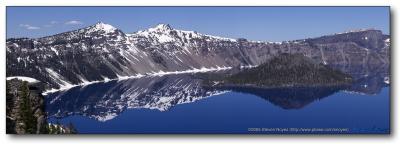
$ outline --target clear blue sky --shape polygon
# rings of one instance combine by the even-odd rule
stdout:
[[[88,26],[100,21],[110,24],[120,29],[126,33],[130,33],[152,27],[160,23],[165,23],[170,24],[173,28],[185,30],[193,30],[201,33],[233,38],[246,38],[250,40],[277,41],[300,39],[309,37],[313,37],[355,29],[366,28],[373,28],[381,30],[388,35],[390,31],[390,12],[389,7],[7,7],[7,38],[16,37],[26,37],[35,38],[72,30]]]

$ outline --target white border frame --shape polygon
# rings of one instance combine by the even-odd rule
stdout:
[[[94,143],[99,144],[104,143],[108,144],[113,143],[131,143],[135,142],[152,143],[201,143],[201,144],[213,142],[218,143],[226,142],[227,143],[266,143],[270,142],[306,144],[321,143],[329,144],[348,143],[376,144],[377,143],[400,143],[398,131],[400,127],[395,123],[398,118],[398,96],[397,84],[399,80],[395,75],[399,73],[399,57],[399,51],[396,46],[398,40],[396,36],[398,32],[396,25],[398,21],[397,11],[399,7],[399,0],[277,0],[273,1],[261,0],[199,0],[195,1],[183,0],[92,0],[0,0],[0,26],[1,30],[0,39],[0,44],[3,48],[0,51],[1,64],[3,67],[0,71],[0,84],[1,106],[0,111],[2,115],[0,127],[1,133],[0,143],[34,143],[43,144],[47,143],[51,144],[74,143]],[[391,6],[391,14],[392,56],[391,67],[392,71],[391,88],[391,98],[392,102],[391,117],[391,135],[384,136],[370,135],[275,135],[177,135],[66,135],[62,136],[42,135],[39,136],[35,135],[22,136],[10,135],[5,134],[5,63],[6,17],[6,6]]]

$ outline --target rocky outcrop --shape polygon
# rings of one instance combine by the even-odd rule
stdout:
[[[49,124],[47,121],[47,114],[45,111],[45,101],[43,95],[41,94],[44,89],[44,86],[42,82],[28,83],[27,81],[23,81],[17,78],[13,79],[7,80],[6,103],[6,133],[9,134],[69,134],[76,133],[76,131],[72,125],[67,126],[63,126],[59,124]]]
[[[7,121],[6,119],[7,127],[6,132],[9,134],[40,134],[47,133],[47,122],[46,118],[47,118],[46,114],[44,110],[44,99],[41,93],[41,88],[40,84],[36,83],[34,84],[15,79],[7,80],[7,95],[6,93],[7,101],[6,109],[7,117]]]

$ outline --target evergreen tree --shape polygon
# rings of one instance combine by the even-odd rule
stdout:
[[[60,125],[59,121],[56,122],[56,127],[55,134],[62,134],[61,123]]]
[[[6,111],[7,115],[9,115],[11,111],[14,106],[14,97],[10,91],[10,86],[8,80],[6,83]]]
[[[10,118],[12,114],[12,110],[14,107],[14,96],[11,92],[10,85],[8,81],[6,83],[6,117],[7,115],[6,122],[6,133],[9,134],[14,134],[16,133],[15,128],[15,121]]]
[[[40,129],[40,134],[50,134],[50,129],[48,123],[46,122],[47,123],[41,126],[44,127]]]
[[[24,125],[23,129],[26,131],[24,132],[28,134],[32,134],[36,133],[36,127],[37,121],[33,114],[33,112],[29,96],[30,95],[29,91],[28,82],[24,81],[21,86],[20,88],[21,94],[20,113],[19,113],[21,118]]]
[[[72,123],[70,122],[68,125],[69,133],[72,134],[76,134],[77,132],[77,131]]]
[[[52,124],[50,124],[49,129],[49,134],[56,134],[56,127]]]

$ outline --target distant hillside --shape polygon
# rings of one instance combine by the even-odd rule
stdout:
[[[282,54],[278,56],[257,67],[245,70],[229,77],[223,82],[226,84],[234,84],[258,86],[278,87],[301,86],[325,86],[345,84],[350,83],[352,79],[349,75],[343,73],[337,70],[332,69],[325,65],[320,63],[317,63],[311,59],[300,54]]]

